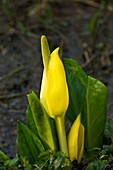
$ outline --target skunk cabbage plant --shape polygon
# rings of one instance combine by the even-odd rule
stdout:
[[[27,95],[28,101],[28,105],[26,113],[27,125],[25,125],[18,121],[18,129],[17,144],[21,160],[25,165],[28,160],[31,164],[35,164],[38,160],[41,154],[49,150],[53,152],[62,151],[71,161],[77,160],[79,164],[82,159],[83,154],[85,153],[85,159],[94,155],[96,153],[88,151],[94,151],[96,147],[98,149],[102,148],[103,139],[106,120],[107,96],[107,89],[105,85],[99,81],[86,75],[82,69],[77,62],[71,59],[61,59],[59,55],[59,48],[56,48],[51,54],[49,47],[46,37],[42,35],[41,39],[42,59],[44,68],[43,71],[41,87],[40,94],[40,100],[37,96],[33,91]],[[66,115],[72,124],[69,132],[66,137],[65,123],[65,119]]]

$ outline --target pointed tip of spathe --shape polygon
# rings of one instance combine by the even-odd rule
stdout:
[[[60,47],[57,47],[52,53],[51,55],[59,54]]]

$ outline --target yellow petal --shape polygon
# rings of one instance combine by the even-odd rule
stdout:
[[[42,104],[48,113],[47,103],[46,102],[46,98],[47,84],[47,77],[45,71],[45,70],[44,68],[43,74],[41,86],[40,95],[40,100]]]
[[[79,150],[77,161],[78,159],[78,163],[80,163],[83,155],[84,147],[84,127],[81,123],[80,126],[79,130],[78,143],[78,152]]]
[[[69,99],[68,88],[66,78],[64,67],[58,53],[59,49],[60,48],[58,48],[54,50],[51,55],[48,67],[48,71],[47,75],[48,79],[47,88],[47,96],[46,96],[48,108],[51,117],[52,114],[52,117],[59,116],[60,116],[64,115],[68,107]]]
[[[79,114],[73,124],[68,135],[68,149],[71,162],[72,161],[75,159],[79,160],[78,161],[78,163],[80,163],[82,158],[84,146],[84,126],[81,124],[80,119],[80,114]]]

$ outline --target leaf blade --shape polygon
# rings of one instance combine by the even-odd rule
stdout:
[[[57,148],[57,142],[56,142],[54,137],[53,136],[51,126],[50,119],[45,109],[39,100],[36,94],[33,91],[27,95],[30,108],[31,108],[31,112],[36,126],[38,133],[38,134],[43,141],[53,150],[56,150]]]
[[[102,146],[104,133],[106,120],[107,104],[107,99],[108,91],[106,86],[101,82],[100,81],[89,76],[88,77],[88,82],[86,98],[86,102],[84,111],[83,116],[84,114],[84,123],[83,123],[85,127],[85,150],[88,150],[94,148],[101,148]]]
[[[45,150],[41,142],[31,130],[26,126],[23,123],[19,122],[18,121],[17,131],[18,129],[17,144],[19,151],[20,155],[22,158],[22,160],[26,160],[25,159],[27,155],[31,163],[35,163],[37,160],[39,153],[44,151]]]
[[[69,106],[66,114],[70,121],[73,123],[79,113],[82,113],[85,101],[86,92],[87,84],[87,76],[83,70],[81,68],[77,62],[71,59],[64,59],[63,62],[66,73],[67,82],[69,91]]]

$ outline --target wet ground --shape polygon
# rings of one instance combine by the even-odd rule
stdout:
[[[0,28],[0,121],[0,148],[7,154],[11,157],[13,157],[17,151],[16,146],[16,139],[17,133],[16,129],[17,121],[18,120],[25,122],[25,113],[27,105],[27,99],[26,94],[33,90],[39,95],[40,86],[42,71],[42,66],[40,48],[40,36],[43,34],[47,36],[50,45],[51,51],[58,46],[62,46],[63,57],[69,57],[77,60],[83,68],[86,73],[97,78],[107,85],[109,90],[108,112],[107,114],[113,115],[113,11],[106,10],[101,13],[95,33],[95,40],[92,46],[91,39],[89,33],[89,26],[92,17],[95,13],[97,9],[93,6],[80,3],[76,3],[72,0],[73,1],[61,1],[63,2],[57,1],[57,3],[51,1],[46,8],[51,7],[53,11],[50,17],[45,17],[42,11],[41,15],[42,19],[39,23],[35,29],[31,29],[31,32],[27,33],[23,33],[17,29],[12,26],[5,32]],[[4,20],[1,20],[0,26]],[[30,24],[31,20],[28,20]],[[2,17],[4,15],[0,14]]]

